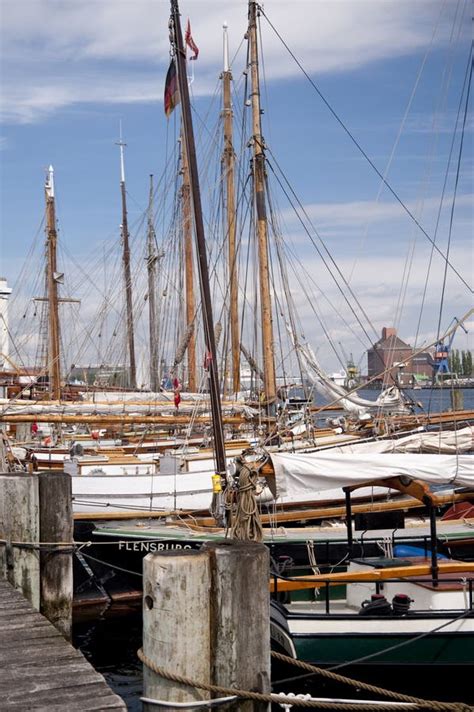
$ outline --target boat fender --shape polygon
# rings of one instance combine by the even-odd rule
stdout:
[[[268,486],[262,488],[261,485],[259,491],[259,485],[257,485],[256,496],[257,502],[261,504],[265,504],[270,502],[274,502],[275,498],[271,490]]]
[[[388,602],[383,594],[371,594],[371,601],[367,600],[363,601],[358,615],[375,615],[388,616],[392,615],[392,608],[390,603]]]
[[[392,606],[394,615],[400,616],[406,614],[410,608],[410,604],[414,601],[408,595],[401,593],[395,595],[392,600]]]

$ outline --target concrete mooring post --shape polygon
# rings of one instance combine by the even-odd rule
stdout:
[[[200,551],[172,551],[149,554],[144,558],[143,623],[143,652],[153,663],[169,672],[196,680],[225,687],[266,693],[270,691],[270,610],[268,586],[269,576],[269,551],[261,543],[229,541],[205,545]],[[222,697],[199,689],[190,688],[164,679],[144,665],[144,698],[179,703]],[[267,712],[271,706],[266,703],[239,699],[218,708],[238,712]],[[144,704],[144,712],[154,712],[156,705]]]
[[[66,638],[71,638],[73,588],[72,569],[73,525],[71,487],[71,478],[63,473],[43,472],[34,474],[21,473],[0,473],[0,537],[5,543],[0,544],[0,574],[26,597],[33,606],[47,617]]]

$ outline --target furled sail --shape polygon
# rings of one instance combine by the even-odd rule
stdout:
[[[474,426],[467,426],[455,430],[430,432],[422,431],[399,437],[393,437],[375,440],[370,442],[350,443],[340,446],[331,448],[331,452],[339,452],[344,454],[363,453],[407,453],[411,452],[441,454],[465,453],[474,451]]]

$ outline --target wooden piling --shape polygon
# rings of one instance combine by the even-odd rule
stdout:
[[[268,590],[269,570],[269,551],[264,545],[251,542],[229,541],[208,543],[199,551],[171,551],[149,554],[144,558],[143,615],[143,652],[153,663],[169,672],[205,683],[260,692],[270,692],[270,611]],[[144,664],[144,698],[180,703],[209,699],[214,696],[201,690],[183,686],[160,677]],[[230,703],[222,709],[243,712],[268,712],[270,704],[239,699],[234,703]],[[154,712],[155,706],[144,704],[144,712]]]
[[[0,544],[0,574],[5,578],[38,610],[40,606],[40,566],[38,552],[35,548],[13,545],[15,543],[36,545],[39,540],[39,500],[38,481],[37,477],[23,473],[2,473],[0,477],[0,537],[5,543]]]
[[[71,634],[73,588],[72,571],[73,520],[72,511],[71,478],[60,472],[45,472],[34,474],[19,472],[0,474],[0,538],[6,542],[0,545],[0,575],[7,579],[30,603],[55,625],[61,634],[70,640]],[[71,544],[66,548],[63,543]]]
[[[268,594],[269,568],[269,549],[261,543],[226,540],[222,542],[206,543],[202,549],[210,554],[212,579],[211,594],[212,671],[213,683],[224,687],[267,693],[271,692],[270,665],[270,599]],[[271,708],[268,703],[240,699],[222,709],[243,712],[266,712]]]
[[[72,491],[71,477],[61,472],[39,472],[40,541],[49,544],[40,551],[40,611],[62,634],[67,640],[71,640],[72,624],[73,580],[73,562],[72,557],[73,535]]]
[[[464,395],[461,389],[456,388],[451,390],[451,405],[453,411],[462,411],[464,407]]]
[[[200,551],[181,550],[149,554],[144,558],[143,571],[143,653],[155,664],[173,673],[207,683],[211,681],[210,644],[210,603],[209,594],[211,582],[209,555]],[[209,693],[164,679],[144,665],[143,689],[145,698],[177,702],[195,701],[209,699]],[[144,703],[144,712],[155,712],[156,706]]]

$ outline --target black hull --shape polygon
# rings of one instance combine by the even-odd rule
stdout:
[[[115,600],[126,597],[128,592],[133,599],[142,591],[142,575],[143,557],[153,552],[187,549],[199,549],[204,541],[195,538],[183,539],[144,538],[129,537],[125,534],[102,536],[96,535],[94,522],[80,521],[75,524],[75,542],[92,542],[80,550],[75,562],[74,576],[75,600],[85,604],[99,591],[97,595]],[[306,541],[289,541],[268,543],[273,568],[284,576],[297,575],[311,568],[310,549]],[[348,558],[348,549],[346,540],[336,541],[314,541],[314,554],[316,562],[322,573],[326,573],[330,568]],[[362,545],[354,544],[351,558],[362,556],[367,557],[380,555],[380,549],[376,541],[368,541]],[[470,544],[463,548],[462,552],[456,549],[456,558],[468,559],[474,557],[474,546]],[[449,545],[439,540],[438,545],[439,552],[449,556]],[[428,556],[430,551],[427,540],[419,540],[418,544]]]

